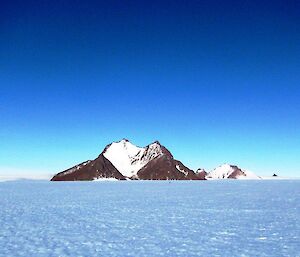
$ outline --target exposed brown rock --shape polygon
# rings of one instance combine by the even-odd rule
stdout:
[[[151,161],[138,172],[137,175],[138,179],[145,180],[200,180],[200,178],[191,170],[185,166],[179,161],[175,160],[170,152],[166,148],[162,146],[163,155],[156,158]]]
[[[239,167],[231,165],[231,166],[234,170],[228,177],[228,179],[236,179],[241,176],[246,176],[246,175]]]
[[[208,173],[203,169],[198,169],[196,172],[196,176],[201,180],[206,180],[206,177]]]
[[[121,180],[125,180],[124,176],[113,166],[109,160],[108,160],[101,154],[99,157],[92,161],[85,162],[81,164],[75,166],[65,171],[59,173],[52,178],[51,181],[86,181],[93,180],[99,178],[115,178]]]

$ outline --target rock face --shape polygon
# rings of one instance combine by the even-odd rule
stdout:
[[[251,172],[240,169],[238,166],[226,164],[223,164],[207,174],[206,177],[206,179],[259,179],[259,177],[252,173]]]
[[[196,174],[191,170],[185,166],[179,161],[175,160],[172,155],[165,147],[161,146],[161,155],[153,159],[149,162],[142,168],[138,171],[137,176],[139,179],[146,180],[199,180]]]
[[[54,176],[51,180],[57,181],[95,180],[113,178],[120,180],[130,179],[151,180],[205,180],[205,176],[199,175],[185,166],[179,161],[175,160],[169,151],[157,141],[145,147],[138,147],[134,145],[127,140],[124,139],[118,142],[115,142],[105,147],[104,151],[95,160],[85,162],[75,166]]]
[[[109,160],[107,160],[102,153],[99,157],[92,161],[88,161],[75,166],[65,171],[59,173],[52,178],[51,181],[86,181],[98,179],[103,178],[115,178],[121,180],[125,180],[125,177],[113,166]]]
[[[204,169],[200,168],[196,171],[196,176],[197,176],[201,179],[205,179],[208,173],[204,170]]]

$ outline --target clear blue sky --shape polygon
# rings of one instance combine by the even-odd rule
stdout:
[[[191,168],[203,167],[209,170],[223,163],[228,162],[253,171],[260,175],[269,175],[274,172],[287,176],[300,176],[300,11],[300,1],[98,1],[65,1],[1,1],[0,8],[0,175],[53,174],[85,160],[95,158],[108,143],[127,137],[135,144],[143,146],[155,140],[161,141],[175,156]]]

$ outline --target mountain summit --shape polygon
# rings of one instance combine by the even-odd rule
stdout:
[[[146,147],[137,147],[127,140],[123,140],[117,143],[113,143],[106,147],[102,154],[106,158],[121,172],[123,176],[129,178],[137,175],[138,171],[146,165],[152,160],[163,155],[162,148],[159,143],[155,142],[151,144]]]
[[[54,181],[66,181],[112,179],[123,180],[128,179],[151,180],[201,180],[206,179],[202,176],[201,176],[185,166],[179,161],[174,159],[172,154],[163,146],[157,141],[154,142],[145,147],[140,147],[136,146],[126,139],[124,139],[118,142],[114,142],[106,146],[102,153],[93,161],[90,160],[77,165],[54,176],[51,180]]]

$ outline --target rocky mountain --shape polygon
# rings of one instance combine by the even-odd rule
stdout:
[[[205,179],[208,173],[204,170],[206,169],[200,168],[195,172],[198,177],[202,179]]]
[[[130,179],[149,180],[204,180],[205,176],[196,173],[182,164],[180,161],[176,160],[168,150],[157,141],[145,147],[139,147],[134,145],[126,139],[120,140],[122,141],[112,143],[105,147],[104,151],[93,161],[87,161],[57,174],[50,180],[55,181],[93,180],[114,178],[120,180]]]
[[[205,178],[208,179],[259,179],[261,178],[251,172],[240,169],[238,166],[227,164],[223,164],[207,174]]]
[[[126,179],[112,164],[109,160],[107,160],[102,154],[98,157],[92,161],[91,160],[84,162],[69,169],[65,171],[59,173],[54,176],[51,181],[82,181],[94,180],[102,178],[115,178],[119,180],[124,180]]]

